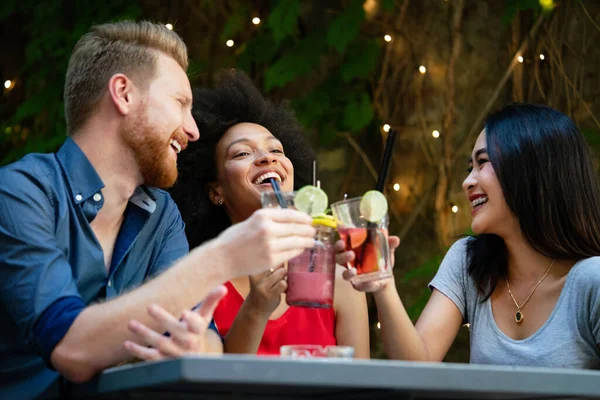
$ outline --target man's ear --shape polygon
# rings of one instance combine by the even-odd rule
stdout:
[[[113,104],[118,112],[123,115],[126,115],[130,113],[133,107],[133,103],[136,96],[139,96],[139,90],[137,90],[132,80],[122,73],[119,73],[114,75],[109,79],[108,88],[109,95]]]

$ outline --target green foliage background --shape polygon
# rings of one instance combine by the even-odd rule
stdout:
[[[94,24],[123,19],[148,19],[165,23],[174,20],[175,30],[182,35],[190,50],[190,79],[194,85],[208,85],[220,68],[235,67],[246,70],[260,86],[265,94],[272,99],[289,99],[298,117],[307,129],[316,147],[330,149],[340,145],[340,135],[346,133],[359,138],[366,152],[376,161],[380,155],[382,118],[374,103],[374,86],[379,77],[385,43],[381,26],[368,21],[363,0],[282,0],[260,1],[224,0],[173,1],[167,4],[149,0],[107,0],[100,2],[89,0],[5,0],[0,6],[0,23],[13,29],[10,39],[21,45],[19,53],[11,56],[20,63],[14,91],[5,91],[0,101],[0,165],[11,162],[30,152],[50,152],[56,150],[65,139],[65,125],[62,96],[65,73],[72,48],[80,37]],[[408,299],[404,299],[410,316],[415,321],[430,295],[426,285],[437,269],[445,250],[424,243],[421,255],[406,258],[415,262],[414,267],[396,273],[399,287],[414,287]],[[490,17],[502,20],[507,30],[517,15],[524,13],[538,15],[544,11],[538,0],[505,0],[503,4],[504,13]],[[379,19],[392,18],[398,14],[405,1],[382,0]],[[600,136],[597,128],[583,127],[582,131],[593,149],[600,149]],[[250,24],[258,9],[263,20],[258,27]],[[237,42],[232,49],[225,48],[224,44],[230,38]],[[374,356],[382,356],[380,345],[374,344]],[[453,359],[465,362],[464,354]],[[424,229],[422,234],[426,236],[430,232]]]

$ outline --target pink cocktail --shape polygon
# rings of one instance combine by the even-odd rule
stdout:
[[[320,224],[315,224],[316,233],[314,247],[306,250],[298,256],[288,261],[287,276],[288,288],[286,294],[286,301],[288,305],[294,306],[320,308],[328,308],[333,306],[335,274],[336,265],[334,244],[335,232],[333,228]],[[293,208],[296,192],[264,192],[261,196],[261,201],[264,208],[279,207]]]
[[[286,296],[287,303],[294,305],[324,307],[331,306],[333,302],[334,283],[329,273],[296,271],[288,273],[288,288]]]
[[[288,288],[286,294],[286,301],[289,305],[306,307],[325,308],[331,307],[333,303],[335,275],[335,251],[333,245],[334,229],[319,225],[315,227],[317,231],[315,247],[306,250],[300,255],[288,261]]]

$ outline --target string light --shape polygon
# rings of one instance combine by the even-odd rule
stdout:
[[[380,322],[377,322],[377,326],[376,324],[377,328],[377,329],[381,329],[381,325]]]
[[[12,85],[13,87],[13,82],[10,80],[6,80],[4,83],[4,87],[7,89],[11,89]]]
[[[396,183],[393,185],[393,189],[396,191],[399,191],[400,189],[400,184]]]
[[[459,206],[453,205],[451,209],[453,213],[457,213],[458,211],[458,207]]]
[[[230,39],[229,41],[228,39],[226,43],[227,47],[233,47],[234,45],[234,41]]]
[[[255,17],[252,19],[252,23],[255,25],[259,25],[261,21],[261,19],[257,17]]]
[[[173,30],[173,25],[169,23],[165,25],[167,29],[172,30]]]
[[[540,54],[539,56],[540,60],[545,60],[545,55],[544,54]]]
[[[435,138],[439,138],[440,134],[441,133],[437,130],[435,130],[432,132],[432,136]]]
[[[383,131],[387,133],[388,132],[389,132],[391,128],[389,124],[384,124],[383,127]]]
[[[551,11],[557,5],[555,5],[553,0],[539,0],[539,2],[544,11]]]
[[[517,59],[519,63],[523,63],[524,61],[524,59],[520,54]]]
[[[370,17],[375,14],[378,8],[377,0],[365,0],[363,4],[363,9],[367,15],[368,16]]]
[[[392,36],[388,34],[387,33],[384,37],[384,40],[387,42],[391,42],[392,40]]]
[[[425,74],[427,70],[425,66],[421,65],[419,68],[419,72],[422,74]]]

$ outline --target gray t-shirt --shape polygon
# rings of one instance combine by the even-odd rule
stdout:
[[[435,277],[429,285],[431,290],[436,289],[453,301],[460,311],[465,321],[470,324],[470,363],[573,368],[600,369],[600,269],[600,257],[594,257],[578,261],[570,271],[556,305],[548,319],[540,329],[529,337],[522,340],[514,340],[503,333],[496,324],[492,312],[490,298],[482,303],[473,280],[467,273],[466,244],[469,239],[465,238],[456,242],[447,253]]]

